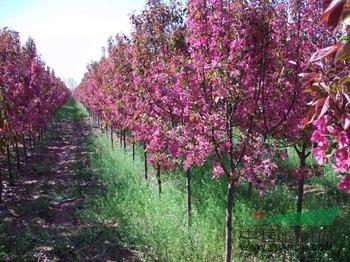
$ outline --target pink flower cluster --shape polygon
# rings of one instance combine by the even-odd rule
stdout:
[[[347,175],[340,183],[339,181],[338,187],[345,190],[349,193],[350,193],[350,175]]]
[[[315,157],[319,164],[324,164],[328,163],[327,152],[330,144],[329,143],[328,139],[329,135],[328,133],[327,126],[329,121],[329,117],[327,116],[323,116],[323,117],[315,121],[314,124],[317,130],[312,134],[312,139],[311,137],[312,142],[317,144],[317,146],[311,150],[312,153]]]
[[[339,126],[329,115],[325,115],[313,122],[316,129],[312,135],[312,140],[316,145],[312,151],[312,152],[319,164],[323,164],[332,163],[336,172],[343,173],[347,173],[350,169],[350,141],[349,130],[344,128],[343,126]],[[347,178],[340,183],[343,186],[339,187],[348,191],[350,190],[349,185],[345,182],[349,179]]]

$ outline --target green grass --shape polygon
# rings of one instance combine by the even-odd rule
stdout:
[[[105,135],[97,137],[92,135],[89,146],[92,153],[91,165],[99,180],[106,185],[106,190],[89,200],[89,204],[83,214],[84,218],[91,223],[106,224],[111,222],[117,224],[117,230],[124,244],[143,252],[145,260],[176,261],[222,261],[224,252],[225,197],[226,191],[226,183],[224,179],[218,181],[211,178],[211,162],[208,160],[203,167],[192,169],[193,215],[193,223],[189,230],[186,225],[185,192],[185,180],[183,172],[162,172],[163,193],[160,197],[158,194],[154,170],[151,176],[150,181],[146,182],[143,177],[143,163],[141,147],[137,150],[137,159],[133,161],[129,149],[126,156],[120,148],[112,150],[109,142]],[[298,251],[287,248],[265,245],[266,250],[259,252],[254,250],[255,246],[248,243],[240,237],[239,232],[246,230],[264,230],[271,226],[264,224],[247,224],[246,221],[251,219],[256,210],[264,210],[266,216],[281,215],[295,212],[296,190],[283,185],[279,185],[270,190],[262,197],[254,193],[251,197],[248,192],[248,186],[244,184],[237,190],[234,209],[234,257],[240,257],[239,261],[246,261],[254,258],[260,261],[269,261],[273,256],[277,261],[283,258],[293,261]],[[334,249],[327,251],[327,258],[336,258],[340,261],[346,261],[350,256],[349,251],[342,250],[350,243],[346,241],[345,237],[350,231],[344,224],[350,213],[347,196],[336,188],[337,179],[329,170],[324,177],[317,177],[307,183],[325,192],[321,195],[305,193],[304,210],[314,210],[330,208],[336,206],[341,207],[341,215],[331,227],[339,229],[335,234],[339,234]],[[314,247],[318,240],[313,243],[309,243],[310,248],[309,253],[312,258],[321,261],[326,253],[325,249]],[[293,228],[282,224],[275,226],[278,230],[293,237]],[[304,232],[318,232],[320,227],[304,227]],[[295,164],[295,156],[291,155],[288,160],[290,165]],[[256,237],[264,240],[262,236]]]
[[[55,115],[55,120],[56,122],[60,122],[69,120],[73,119],[73,120],[78,122],[82,120],[83,118],[88,116],[88,112],[87,111],[83,105],[72,98],[58,110]]]

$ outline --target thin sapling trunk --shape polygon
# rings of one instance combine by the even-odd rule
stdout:
[[[160,196],[162,192],[161,177],[161,169],[160,164],[158,164],[157,169],[157,176],[158,188],[158,192]]]
[[[148,180],[148,166],[147,162],[148,162],[147,156],[147,152],[146,143],[144,145],[144,174],[145,180]]]
[[[192,213],[191,196],[191,172],[189,168],[187,171],[186,169],[186,199],[187,217],[187,224],[189,228],[191,225]]]

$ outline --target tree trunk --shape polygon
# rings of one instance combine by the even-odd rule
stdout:
[[[234,202],[234,198],[235,186],[234,181],[232,181],[229,177],[227,193],[227,198],[226,217],[226,247],[225,260],[226,262],[230,262],[231,261],[232,247],[232,211]]]
[[[26,165],[27,163],[27,156],[26,143],[25,136],[23,136],[23,152],[25,160]]]
[[[158,192],[160,196],[162,192],[161,179],[161,171],[160,164],[158,164],[157,169],[157,176],[158,188]]]
[[[111,126],[110,128],[111,142],[112,147],[114,150],[114,141],[113,138],[114,140],[113,135],[113,129]]]
[[[304,185],[305,183],[304,170],[306,166],[306,160],[310,153],[306,153],[307,148],[307,144],[303,144],[301,152],[297,147],[298,146],[294,146],[294,148],[298,155],[300,161],[300,165],[299,169],[301,172],[301,176],[299,180],[298,190],[297,201],[296,207],[297,215],[296,225],[294,229],[295,233],[295,242],[297,247],[299,247],[299,259],[300,261],[304,261],[304,252],[303,243],[300,243],[302,230],[301,222],[303,203]]]
[[[123,137],[124,151],[124,155],[126,152],[126,130],[124,130],[123,133]]]
[[[121,130],[119,134],[121,135],[119,135],[120,149],[123,147],[123,131]]]
[[[20,159],[19,152],[18,143],[16,140],[15,145],[16,154],[17,166],[17,170],[20,170]]]
[[[108,136],[108,124],[106,122],[105,127],[106,136]]]
[[[11,164],[11,162],[10,147],[8,142],[7,147],[7,157],[8,169],[9,181],[9,185],[12,186],[14,185],[14,181],[12,169]]]
[[[144,174],[145,180],[148,180],[148,169],[147,158],[146,143],[144,145]]]
[[[3,176],[1,172],[0,173],[0,203],[2,203],[2,199],[3,187]]]
[[[132,147],[132,156],[134,162],[135,159],[135,142],[133,142]]]
[[[302,176],[299,181],[298,189],[297,204],[296,208],[297,214],[297,225],[295,228],[295,240],[298,245],[300,241],[301,227],[300,222],[301,224],[301,214],[303,206],[303,199],[304,189],[305,179],[304,174],[302,171]],[[306,146],[304,146],[302,152],[298,153],[298,154],[300,161],[300,170],[304,169],[306,166],[306,157],[307,159],[306,152]]]
[[[189,168],[186,172],[186,198],[187,216],[187,224],[189,228],[191,225],[192,213],[191,196],[191,173]]]

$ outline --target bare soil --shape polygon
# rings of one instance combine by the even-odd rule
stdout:
[[[7,187],[4,196],[4,200],[0,207],[0,260],[7,261],[139,261],[137,252],[128,250],[118,243],[118,234],[113,225],[92,225],[85,223],[81,220],[80,215],[84,207],[86,196],[103,189],[92,175],[89,168],[89,153],[86,149],[88,137],[92,130],[87,117],[83,121],[69,120],[52,124],[46,134],[47,142],[32,158],[29,165],[19,175],[14,187]]]

